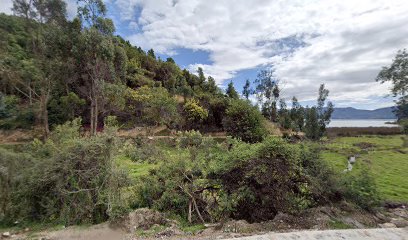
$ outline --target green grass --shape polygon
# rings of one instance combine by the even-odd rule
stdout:
[[[345,223],[341,221],[336,219],[332,219],[329,223],[329,228],[332,229],[349,229],[354,228],[348,224]]]
[[[150,228],[151,229],[145,230],[141,229],[137,229],[135,233],[136,237],[152,237],[162,231],[166,229],[166,226],[160,225],[155,225]]]
[[[141,163],[134,162],[129,158],[123,155],[116,158],[117,164],[128,171],[130,176],[132,179],[136,179],[142,176],[144,176],[148,175],[150,170],[154,169],[156,165],[155,164],[145,163],[147,162]]]
[[[403,141],[400,134],[395,136],[373,136],[351,137],[340,137],[326,142],[325,149],[322,153],[323,159],[327,161],[331,167],[337,171],[342,171],[346,168],[348,156],[352,154],[358,154],[357,163],[353,167],[353,171],[358,171],[363,165],[367,165],[371,171],[374,177],[381,197],[385,200],[408,202],[408,189],[407,185],[408,169],[408,148],[402,147]],[[369,143],[373,146],[367,149],[363,149],[355,145],[360,143]]]
[[[196,234],[198,232],[206,228],[203,224],[196,224],[198,225],[182,226],[181,225],[181,230],[186,233]]]

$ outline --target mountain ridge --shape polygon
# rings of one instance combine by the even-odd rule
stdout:
[[[347,107],[343,108],[334,108],[333,114],[332,115],[332,119],[396,119],[396,114],[392,111],[396,108],[394,107],[390,107],[380,108],[372,110],[357,109],[352,107]]]

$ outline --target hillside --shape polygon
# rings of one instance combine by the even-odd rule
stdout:
[[[365,110],[348,107],[346,108],[334,108],[334,111],[332,115],[332,119],[395,119],[396,117],[395,113],[393,111],[394,107],[381,108],[373,110]]]

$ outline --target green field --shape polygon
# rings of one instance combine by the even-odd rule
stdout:
[[[375,179],[380,195],[384,200],[408,202],[408,148],[402,148],[403,141],[401,135],[396,135],[392,136],[372,136],[350,137],[341,137],[331,140],[327,140],[322,155],[323,159],[327,161],[335,170],[341,172],[346,169],[348,156],[357,154],[357,162],[352,171],[358,171],[364,165],[368,167]]]

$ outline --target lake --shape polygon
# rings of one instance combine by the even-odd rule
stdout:
[[[328,127],[398,127],[398,125],[394,124],[386,124],[386,122],[394,122],[397,120],[393,119],[332,119]]]

